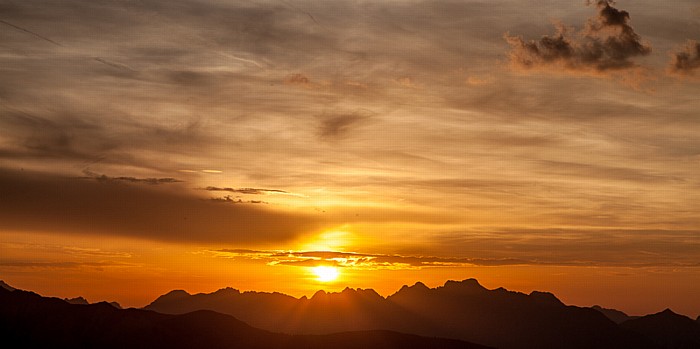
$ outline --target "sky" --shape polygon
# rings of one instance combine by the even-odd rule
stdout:
[[[567,304],[610,307],[641,315],[669,308],[692,317],[700,316],[700,43],[700,5],[696,0],[544,1],[362,1],[68,0],[62,1],[0,0],[0,278],[13,286],[52,296],[114,301],[139,308],[172,289],[209,293],[223,287],[311,296],[318,289],[373,288],[385,296],[420,280],[431,287],[475,276],[487,288],[551,291]],[[335,266],[341,276],[333,281],[320,281],[313,273],[313,266]]]

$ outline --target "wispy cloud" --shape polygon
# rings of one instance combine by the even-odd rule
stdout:
[[[174,178],[169,177],[165,178],[140,178],[124,176],[112,177],[108,176],[104,174],[99,174],[86,169],[82,172],[87,176],[82,178],[90,179],[94,179],[101,182],[115,181],[119,181],[135,183],[142,183],[154,185],[161,184],[166,184],[184,182]]]
[[[275,189],[250,188],[240,188],[222,187],[218,187],[211,186],[204,188],[204,190],[211,191],[221,191],[235,193],[256,195],[275,194],[290,194],[289,192],[281,190]]]
[[[340,267],[364,270],[391,269],[389,270],[416,269],[431,267],[443,267],[472,266],[476,265],[483,266],[516,265],[531,264],[532,262],[514,259],[483,259],[461,258],[450,258],[423,256],[412,256],[377,254],[370,254],[330,251],[272,251],[237,249],[219,249],[206,251],[216,257],[223,258],[240,258],[261,260],[270,265],[282,265],[312,267],[329,265]]]

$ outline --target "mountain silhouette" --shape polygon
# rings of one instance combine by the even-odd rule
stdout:
[[[73,298],[64,298],[64,302],[65,301],[71,304],[86,305],[91,304],[88,300],[81,296]],[[121,305],[117,302],[106,302],[109,304],[118,309],[122,309]]]
[[[387,331],[348,332],[323,335],[290,335],[274,333],[252,327],[229,315],[203,310],[180,315],[168,315],[140,309],[118,309],[105,302],[78,305],[56,298],[45,298],[31,292],[16,290],[12,291],[2,287],[0,291],[0,333],[3,343],[11,343],[13,348],[166,348],[170,349],[187,348],[308,349],[390,349],[395,348],[458,349],[486,349],[486,347],[457,340],[432,338]]]
[[[630,316],[623,312],[615,309],[604,308],[598,305],[595,305],[590,308],[600,312],[613,321],[618,324],[622,323],[629,320],[639,318],[638,316]]]
[[[677,314],[669,309],[664,310],[664,311],[624,322],[621,326],[646,337],[663,348],[674,349],[696,349],[700,348],[700,324],[685,316]]]
[[[348,288],[338,293],[317,292],[313,297],[300,299],[277,293],[242,292],[229,288],[212,293],[191,295],[184,291],[174,291],[160,297],[144,308],[164,313],[181,314],[199,310],[211,310],[228,314],[260,328],[288,333],[313,334],[365,330],[389,330],[426,336],[453,338],[504,349],[607,348],[654,348],[658,347],[638,333],[621,327],[597,310],[565,305],[551,293],[533,292],[528,295],[503,289],[487,290],[474,279],[461,281],[448,281],[442,287],[430,288],[421,283],[404,287],[386,299],[372,290],[352,289]]]
[[[9,285],[2,280],[0,280],[0,288],[2,288],[9,291],[14,291],[15,289],[15,288]]]
[[[77,297],[73,298],[64,298],[65,301],[71,304],[80,304],[84,305],[91,304],[83,297]]]

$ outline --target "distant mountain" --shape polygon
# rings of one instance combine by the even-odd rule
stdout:
[[[6,283],[2,280],[0,280],[0,288],[2,288],[9,291],[13,291],[16,289]]]
[[[623,312],[615,309],[604,308],[598,305],[594,305],[594,306],[590,308],[600,312],[613,321],[618,324],[622,323],[629,320],[639,318],[638,316],[630,316]]]
[[[71,304],[80,304],[85,305],[90,304],[85,298],[81,297],[75,297],[75,298],[68,299],[70,298],[64,298],[65,301]]]
[[[228,288],[209,294],[191,295],[184,291],[174,291],[160,297],[145,308],[163,313],[178,314],[205,309],[226,313],[260,328],[291,333],[314,334],[362,330],[389,330],[414,334],[459,339],[504,349],[607,348],[656,348],[637,334],[620,327],[600,312],[592,309],[567,306],[549,292],[533,292],[528,295],[503,289],[489,290],[483,287],[474,278],[460,282],[448,281],[444,286],[431,289],[421,283],[404,287],[385,299],[372,290],[346,289],[339,293],[318,292],[309,299],[298,299],[278,293],[241,292]]]
[[[88,300],[81,296],[73,298],[64,298],[65,301],[71,304],[84,305],[92,304],[88,302]],[[117,302],[104,302],[118,309],[122,309],[121,305]]]
[[[0,288],[0,333],[3,343],[12,343],[13,348],[166,348],[170,349],[189,348],[304,349],[396,349],[400,348],[453,349],[487,349],[485,347],[456,340],[431,338],[386,331],[347,332],[319,336],[278,334],[254,328],[230,316],[210,311],[199,311],[181,315],[166,315],[150,311],[134,309],[120,310],[104,302],[90,305],[76,305],[57,298],[45,298],[33,293],[19,290],[12,291]]]
[[[696,349],[700,348],[700,324],[685,316],[677,314],[669,309],[662,311],[662,312],[642,317],[624,322],[621,326],[648,338],[663,348],[674,349]]]

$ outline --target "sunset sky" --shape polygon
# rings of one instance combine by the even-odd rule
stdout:
[[[543,1],[434,1],[30,0],[0,0],[0,278],[13,286],[52,296],[108,300],[139,308],[172,289],[209,293],[223,287],[311,296],[316,290],[339,291],[346,287],[373,288],[385,296],[419,280],[434,288],[450,279],[476,278],[487,288],[553,291],[564,303],[585,306],[597,304],[640,315],[669,308],[694,318],[700,314],[700,4],[697,0]],[[315,266],[335,266],[339,278],[327,281],[313,272]]]

